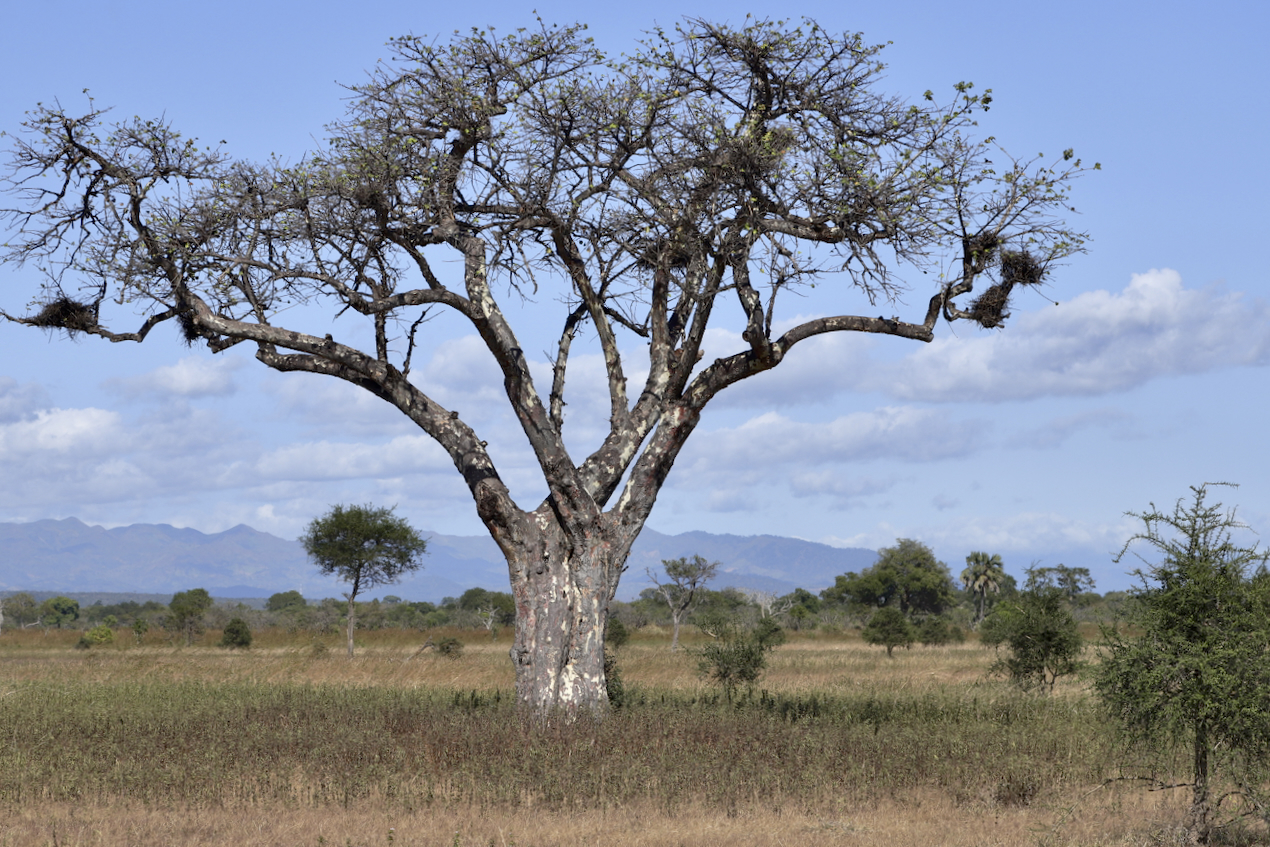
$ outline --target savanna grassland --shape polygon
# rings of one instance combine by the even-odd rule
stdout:
[[[896,651],[894,659],[850,634],[797,634],[773,653],[759,688],[730,702],[700,680],[691,652],[669,653],[669,635],[643,629],[619,653],[628,704],[603,720],[542,729],[524,725],[511,705],[510,637],[454,630],[466,645],[458,659],[419,651],[424,636],[400,629],[366,632],[352,661],[340,652],[340,637],[265,630],[248,651],[220,650],[211,631],[192,647],[175,646],[158,633],[83,650],[72,649],[78,633],[5,632],[0,644],[0,845],[522,845],[887,845],[1117,845],[1167,843],[1187,804],[1184,790],[1149,792],[1124,768],[1124,753],[1099,706],[1079,680],[1060,682],[1053,696],[1024,693],[987,674],[995,653],[974,643]]]

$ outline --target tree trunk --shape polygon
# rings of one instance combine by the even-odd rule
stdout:
[[[355,604],[356,593],[346,593],[345,596],[348,602],[347,622],[347,650],[348,658],[352,659],[354,655]]]
[[[670,647],[671,652],[677,651],[681,622],[681,611],[672,608],[672,643]]]
[[[1187,818],[1186,826],[1192,840],[1197,844],[1208,844],[1211,834],[1211,812],[1209,800],[1208,763],[1209,750],[1206,725],[1201,722],[1195,726],[1193,756],[1193,790],[1192,805]]]
[[[510,654],[515,668],[517,702],[538,719],[550,718],[556,713],[567,719],[585,711],[596,712],[606,709],[608,702],[604,669],[604,632],[611,600],[633,540],[625,538],[626,533],[594,526],[566,533],[545,510],[540,508],[526,523],[536,524],[535,531],[522,536],[514,547],[506,537],[499,539],[508,561],[516,607],[515,641]],[[603,516],[593,523],[608,523]]]

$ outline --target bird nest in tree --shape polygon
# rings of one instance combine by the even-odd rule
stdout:
[[[972,256],[976,257],[985,266],[990,264],[991,260],[1000,244],[1000,238],[996,233],[984,232],[968,240],[967,246]]]
[[[1007,310],[1011,285],[1007,283],[999,283],[991,286],[981,295],[972,302],[969,311],[970,317],[985,328],[994,328],[1003,324],[1005,319],[1009,317]]]
[[[1003,282],[1012,285],[1037,285],[1043,282],[1045,274],[1045,268],[1028,251],[1024,250],[1013,251],[1003,250],[1000,255],[1001,269],[1000,274]]]
[[[183,309],[177,313],[177,320],[183,337],[188,347],[191,346],[203,336],[197,327],[192,314],[188,309]]]
[[[1046,268],[1025,250],[1000,250],[1000,282],[991,286],[970,304],[968,315],[984,328],[994,328],[1002,325],[1009,314],[1007,310],[1010,294],[1015,285],[1037,285],[1043,282]]]
[[[90,306],[62,296],[46,304],[37,314],[26,319],[26,323],[32,326],[54,329],[63,329],[69,332],[89,331],[97,326],[97,316],[95,310]]]

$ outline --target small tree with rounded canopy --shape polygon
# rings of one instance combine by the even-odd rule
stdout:
[[[1007,675],[1024,689],[1039,688],[1052,692],[1059,677],[1076,674],[1080,666],[1079,658],[1084,644],[1062,589],[1052,586],[1041,586],[1021,592],[1016,601],[997,607],[989,618],[994,625],[984,627],[983,642],[994,644],[1006,643],[1010,653],[994,664],[993,672]]]
[[[892,657],[894,647],[899,646],[909,647],[915,641],[917,630],[906,615],[894,606],[884,606],[876,611],[862,631],[862,638],[869,644],[885,646],[888,657]]]
[[[393,508],[335,505],[329,512],[311,522],[300,541],[323,575],[335,575],[350,585],[344,595],[348,602],[347,648],[350,659],[354,654],[355,602],[359,593],[377,586],[396,583],[403,574],[416,570],[422,566],[421,557],[426,551],[427,541],[421,538],[405,519],[395,516]]]
[[[69,625],[79,618],[80,610],[79,602],[64,596],[58,596],[44,600],[40,607],[40,620],[44,626],[51,626],[61,629],[65,625]]]
[[[270,612],[283,612],[295,609],[302,609],[307,606],[307,602],[300,592],[295,589],[270,595],[266,603],[266,610]]]
[[[941,614],[953,601],[952,580],[946,564],[937,560],[932,550],[920,541],[900,538],[893,547],[879,549],[878,562],[860,573],[849,573],[836,577],[835,584],[820,594],[828,602],[870,608],[894,606],[910,618]]]
[[[253,639],[249,625],[240,617],[233,617],[224,627],[220,646],[227,648],[238,648],[245,649],[250,647]]]

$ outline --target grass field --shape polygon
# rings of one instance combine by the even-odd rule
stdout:
[[[620,653],[630,704],[602,721],[543,731],[522,724],[511,705],[510,632],[493,642],[485,633],[461,632],[466,648],[458,660],[418,651],[424,636],[403,630],[364,633],[356,659],[343,657],[339,637],[277,631],[259,633],[251,651],[215,649],[216,632],[191,648],[170,645],[158,634],[83,651],[72,649],[78,633],[4,633],[0,648],[0,845],[170,844],[175,845],[649,845],[1115,845],[1168,843],[1185,810],[1186,790],[1148,792],[1133,780],[1106,781],[1125,774],[1115,735],[1079,680],[1060,684],[1054,696],[1028,695],[986,675],[994,653],[975,644],[897,651],[894,659],[846,634],[798,636],[775,652],[759,690],[730,704],[698,679],[691,655],[669,653],[664,634],[641,632]]]

